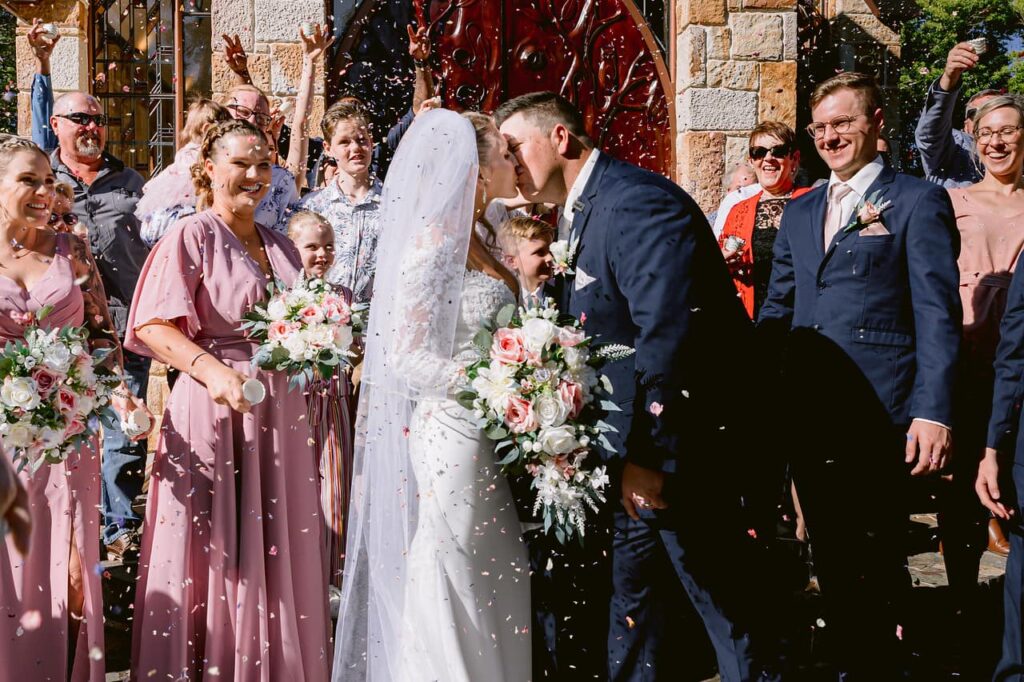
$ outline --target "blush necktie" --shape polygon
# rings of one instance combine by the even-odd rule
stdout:
[[[824,248],[827,251],[833,239],[840,229],[843,216],[843,210],[841,204],[843,200],[853,189],[844,183],[837,183],[830,188],[830,193],[829,204],[824,227]]]

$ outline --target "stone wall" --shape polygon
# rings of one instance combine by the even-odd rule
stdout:
[[[796,65],[797,31],[796,0],[676,0],[677,43],[676,47],[677,162],[678,182],[691,193],[705,211],[714,211],[721,197],[722,180],[725,169],[745,159],[749,132],[761,120],[780,120],[794,127],[796,120]]]
[[[212,32],[215,46],[221,45],[220,36],[237,34],[249,57],[250,73],[255,85],[274,98],[293,101],[302,67],[302,49],[298,28],[303,21],[325,24],[325,3],[321,0],[214,0],[211,8],[213,20]],[[307,128],[311,135],[319,135],[319,126],[325,109],[323,63],[322,57],[317,64],[314,80],[314,93]],[[216,95],[223,93],[233,84],[233,76],[220,54],[212,55],[213,76],[212,86]],[[286,121],[291,126],[291,112]]]

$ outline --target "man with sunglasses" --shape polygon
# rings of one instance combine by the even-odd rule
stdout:
[[[876,147],[884,124],[880,89],[872,76],[848,71],[818,85],[810,99],[812,122],[807,129],[819,154],[832,171],[828,182],[786,205],[776,240],[768,297],[760,312],[759,329],[768,348],[784,337],[787,349],[777,421],[786,428],[790,464],[814,553],[814,562],[826,611],[824,636],[832,646],[841,680],[899,680],[908,663],[901,648],[902,614],[911,584],[906,565],[905,531],[912,477],[934,476],[950,462],[954,386],[962,319],[957,261],[960,243],[949,194],[933,183],[896,172],[882,162]]]
[[[984,89],[974,94],[967,102],[966,118],[962,130],[953,128],[953,113],[962,90],[962,73],[978,65],[980,55],[970,42],[960,42],[949,51],[943,75],[929,87],[926,101],[915,131],[915,139],[927,179],[948,188],[964,187],[980,181],[983,175],[973,135],[972,116],[986,101],[1002,93],[995,89]]]
[[[108,120],[99,101],[85,92],[68,92],[53,102],[48,131],[40,117],[50,106],[50,88],[41,89],[43,102],[36,103],[37,94],[35,86],[33,92],[33,137],[52,149],[50,158],[57,182],[69,184],[73,191],[73,207],[67,216],[61,214],[60,218],[66,225],[77,221],[79,229],[86,233],[103,282],[111,317],[119,336],[123,339],[128,312],[140,273],[149,251],[142,239],[135,209],[145,181],[140,174],[106,151]],[[102,467],[102,496],[103,538],[109,559],[122,560],[137,549],[137,533],[141,520],[133,509],[133,502],[142,491],[146,454],[146,441],[134,443],[116,427],[104,429]],[[137,396],[146,398],[150,360],[124,350],[124,365],[128,385]],[[41,35],[31,35],[33,45],[41,72],[55,43]],[[32,30],[39,33],[37,21]]]

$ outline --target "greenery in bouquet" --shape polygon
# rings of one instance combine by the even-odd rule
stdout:
[[[462,406],[472,411],[489,438],[497,441],[496,450],[500,465],[507,474],[530,474],[536,495],[533,510],[542,519],[545,532],[553,533],[560,543],[583,539],[588,511],[596,512],[604,501],[608,478],[605,466],[593,460],[595,443],[614,453],[606,434],[616,430],[604,420],[608,412],[620,410],[611,399],[613,388],[609,379],[598,371],[605,363],[629,357],[634,350],[623,345],[597,344],[585,334],[578,319],[560,314],[551,298],[541,305],[530,308],[503,307],[492,323],[478,333],[473,342],[481,357],[466,368],[466,386],[456,396]]]
[[[329,378],[343,365],[350,365],[352,358],[357,356],[356,343],[365,326],[367,307],[363,305],[350,305],[334,286],[322,279],[300,277],[290,289],[279,283],[268,284],[268,300],[259,303],[243,316],[242,329],[259,344],[253,358],[253,364],[264,370],[284,372],[290,376],[289,387],[303,389],[316,378]]]

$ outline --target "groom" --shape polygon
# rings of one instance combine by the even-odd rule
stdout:
[[[582,553],[567,547],[545,563],[558,586],[535,598],[552,599],[547,646],[556,663],[553,679],[667,680],[679,678],[669,662],[685,648],[692,656],[692,644],[676,641],[664,631],[673,614],[666,613],[666,600],[682,587],[701,616],[714,647],[724,682],[763,679],[754,619],[765,592],[756,590],[747,537],[738,515],[738,498],[725,471],[737,465],[730,401],[732,383],[721,380],[721,368],[748,352],[749,326],[709,226],[695,202],[673,182],[598,151],[586,133],[580,113],[562,96],[545,92],[523,95],[502,105],[494,115],[519,163],[519,187],[527,201],[562,205],[560,236],[576,242],[574,277],[564,282],[560,308],[585,321],[585,330],[601,341],[632,346],[636,355],[605,367],[620,409],[607,419],[619,432],[608,436],[615,451],[601,451],[612,477],[612,492]]]
[[[881,94],[872,76],[848,72],[819,84],[811,97],[812,121],[808,128],[819,154],[832,170],[829,182],[786,206],[777,239],[768,298],[760,313],[759,330],[788,336],[788,352],[782,389],[783,420],[792,423],[791,455],[793,475],[813,547],[815,565],[826,610],[823,638],[831,643],[842,680],[897,680],[906,666],[899,648],[903,633],[899,611],[910,588],[905,543],[909,478],[941,471],[950,457],[954,378],[962,319],[957,262],[959,237],[948,193],[928,182],[894,172],[875,152],[883,124]]]

